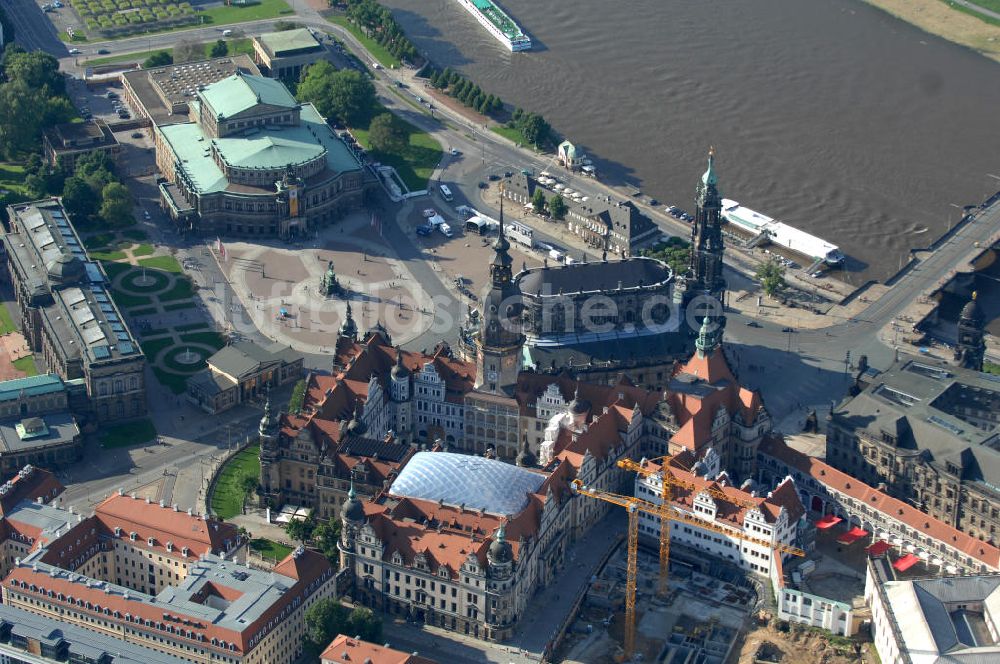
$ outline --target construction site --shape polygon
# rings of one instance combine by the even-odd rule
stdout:
[[[701,573],[676,560],[672,561],[668,592],[665,597],[658,596],[659,563],[656,555],[640,549],[637,557],[635,661],[660,662],[667,664],[722,664],[727,661],[739,634],[758,601],[758,591],[752,582],[721,569],[710,569],[723,578]],[[573,626],[556,661],[607,664],[622,661],[626,624],[625,601],[628,570],[627,547],[624,542],[592,580]]]

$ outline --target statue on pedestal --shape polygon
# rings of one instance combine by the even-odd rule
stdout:
[[[342,290],[337,278],[332,260],[330,261],[326,271],[321,279],[320,286],[320,291],[323,296],[330,297],[339,294]]]

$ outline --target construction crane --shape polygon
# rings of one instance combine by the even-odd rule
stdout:
[[[678,477],[669,470],[668,465],[673,457],[666,455],[642,463],[627,458],[619,459],[616,464],[620,468],[645,476],[659,476],[662,483],[660,496],[672,498],[674,486],[706,493],[715,498],[747,508],[757,508],[757,502],[732,497],[712,485],[699,490],[696,485]],[[659,546],[659,573],[657,594],[664,598],[668,592],[668,574],[670,539],[669,529],[661,527]],[[659,515],[661,525],[669,518],[668,513],[671,509],[671,499],[661,499]],[[656,464],[659,469],[654,469],[650,464]]]
[[[635,649],[636,627],[636,593],[637,571],[638,531],[639,513],[645,513],[660,519],[661,539],[661,554],[662,550],[663,531],[667,532],[666,538],[669,539],[669,521],[675,521],[769,548],[776,553],[787,553],[803,557],[806,553],[798,548],[783,544],[773,544],[769,541],[732,531],[705,520],[678,512],[669,505],[669,496],[664,496],[661,502],[668,503],[668,508],[664,509],[658,504],[635,497],[622,495],[585,486],[581,480],[575,478],[570,485],[575,493],[597,499],[626,508],[628,515],[627,553],[624,640],[623,648],[626,660],[631,659]],[[661,567],[661,583],[666,575],[666,570]]]

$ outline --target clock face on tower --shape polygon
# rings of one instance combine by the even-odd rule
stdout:
[[[488,380],[492,382],[496,381],[498,376],[496,371],[489,371],[487,375]]]
[[[516,362],[516,357],[508,355],[504,357],[502,361],[504,369],[509,369],[514,367]]]

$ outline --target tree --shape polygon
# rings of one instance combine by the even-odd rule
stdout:
[[[285,527],[285,531],[288,536],[294,540],[304,543],[310,540],[317,525],[313,512],[311,511],[305,519],[292,519]]]
[[[383,627],[381,617],[377,616],[370,608],[362,607],[357,607],[351,613],[349,619],[350,634],[360,636],[362,640],[378,643],[382,641],[382,631]]]
[[[78,222],[85,221],[97,211],[98,200],[93,190],[84,179],[76,176],[70,176],[65,181],[62,192],[62,202],[68,213]]]
[[[297,29],[301,26],[299,24],[294,22],[283,20],[278,20],[273,26],[273,30],[277,32]]]
[[[297,95],[300,101],[312,102],[325,117],[336,117],[348,124],[356,126],[365,119],[375,104],[375,89],[369,78],[354,70],[336,70],[328,61],[320,60],[309,67],[298,87]]]
[[[334,567],[339,566],[339,552],[338,545],[341,525],[339,520],[333,519],[328,523],[322,523],[317,526],[313,533],[313,543],[323,554]]]
[[[102,201],[100,209],[100,216],[112,227],[128,226],[134,223],[131,196],[126,186],[116,182],[111,182],[105,186],[102,192]]]
[[[369,139],[372,150],[394,154],[399,154],[406,148],[409,142],[409,136],[406,126],[398,117],[391,113],[384,113],[375,117],[371,122],[369,128]]]
[[[689,265],[691,252],[690,243],[677,236],[672,236],[664,242],[642,252],[642,255],[662,260],[667,263],[676,274],[680,274],[686,271]]]
[[[307,651],[316,656],[340,633],[349,633],[349,620],[350,616],[346,608],[335,598],[328,597],[317,600],[304,614],[305,628],[305,644]]]
[[[205,59],[205,44],[189,40],[181,40],[174,46],[173,53],[173,59],[175,63],[183,63]]]
[[[47,88],[49,96],[63,94],[65,90],[65,79],[59,71],[59,63],[56,58],[42,51],[22,52],[13,52],[9,57],[4,57],[4,71],[9,82],[22,82],[32,89]]]
[[[149,69],[173,64],[173,57],[169,51],[157,51],[150,56],[143,62],[142,67],[145,69]]]
[[[31,88],[25,81],[13,80],[0,86],[0,156],[7,159],[14,159],[24,153],[37,149],[40,142],[43,119],[40,109],[44,110],[46,98],[42,90]]]
[[[535,214],[542,214],[546,208],[546,199],[544,191],[540,188],[536,188],[531,200]]]
[[[550,127],[546,121],[539,115],[535,113],[528,113],[523,115],[518,123],[518,127],[526,140],[536,146],[541,143],[543,143],[549,138]]]
[[[259,485],[258,477],[252,474],[245,474],[240,478],[239,485],[242,495],[242,510],[245,514],[246,504],[247,500],[255,493]]]
[[[228,53],[228,45],[225,40],[219,39],[215,43],[211,48],[210,52],[210,56],[213,58],[225,57]]]
[[[784,288],[785,284],[784,278],[785,270],[784,266],[773,257],[759,265],[756,271],[756,277],[761,284],[765,294],[771,298],[778,293]]]
[[[553,219],[558,220],[564,219],[565,215],[568,210],[567,206],[562,196],[556,193],[549,201],[548,208]]]

